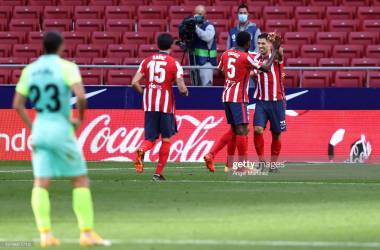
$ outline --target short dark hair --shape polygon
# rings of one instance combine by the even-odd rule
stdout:
[[[259,39],[267,39],[265,40],[269,41],[268,38],[268,34],[267,33],[263,33],[259,35],[258,38]]]
[[[64,41],[64,39],[62,35],[59,31],[53,30],[55,31],[50,31],[45,34],[43,38],[43,46],[46,53],[47,54],[53,54],[57,52],[59,47]]]
[[[249,10],[248,6],[244,5],[240,5],[238,8],[238,13],[241,8],[246,8],[248,12]]]
[[[251,42],[251,34],[249,32],[245,31],[242,31],[238,33],[236,37],[237,46],[242,47],[246,45],[250,40]]]
[[[159,50],[166,50],[170,49],[170,48],[173,44],[174,43],[174,39],[172,35],[167,33],[163,33],[159,35],[157,39],[157,42]]]

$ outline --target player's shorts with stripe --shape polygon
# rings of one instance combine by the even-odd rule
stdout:
[[[159,112],[152,112],[146,111],[145,114],[145,140],[148,140],[153,141],[159,138],[160,133],[162,137],[163,138],[170,138],[178,132],[177,130],[177,126],[174,114]]]
[[[254,118],[254,126],[262,126],[265,130],[268,119],[270,122],[270,131],[278,133],[287,131],[286,126],[285,112],[286,110],[284,100],[276,101],[267,101],[257,100],[255,109]]]
[[[75,177],[87,174],[87,167],[80,148],[73,134],[72,128],[66,124],[62,124],[62,122],[54,122],[47,120],[39,120],[37,119],[33,126],[33,138],[33,159],[32,157],[33,172],[35,177],[45,178],[60,177]],[[62,121],[67,123],[69,121]]]
[[[248,103],[239,103],[227,102],[223,102],[224,107],[228,124],[235,125],[249,123]]]

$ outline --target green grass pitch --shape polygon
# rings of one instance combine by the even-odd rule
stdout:
[[[380,166],[347,165],[341,164],[311,165],[287,164],[280,174],[297,176],[294,181],[278,180],[250,181],[229,181],[221,163],[216,164],[216,173],[209,172],[202,163],[168,163],[162,174],[170,181],[164,182],[151,182],[155,169],[155,163],[146,163],[143,174],[137,174],[132,163],[98,162],[89,162],[88,166],[95,211],[95,229],[103,238],[110,239],[114,244],[108,249],[208,249],[274,249],[279,250],[292,249],[373,249],[380,248],[380,182],[374,178],[360,181],[348,178],[347,180],[308,180],[307,174],[327,176],[325,169],[332,169],[332,174],[355,175],[367,170],[371,177],[376,175]],[[1,161],[0,169],[0,241],[11,240],[35,241],[35,249],[39,249],[39,234],[36,227],[30,203],[33,176],[30,161]],[[60,179],[51,183],[50,193],[51,201],[52,231],[61,242],[61,249],[84,249],[78,245],[79,234],[76,218],[72,209],[72,190],[70,181]]]

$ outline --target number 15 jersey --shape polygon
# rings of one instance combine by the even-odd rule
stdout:
[[[254,59],[254,57],[249,54],[238,48],[231,48],[233,49],[224,52],[222,56],[219,64],[218,69],[225,72],[225,83],[224,90],[222,96],[222,102],[246,103],[250,102],[249,101],[248,95],[250,72],[251,68],[259,69],[261,67],[262,63]]]

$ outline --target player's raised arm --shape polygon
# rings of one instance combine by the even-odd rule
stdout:
[[[264,72],[269,72],[269,71],[271,67],[275,57],[276,57],[277,53],[280,48],[282,42],[281,37],[277,36],[276,36],[275,40],[272,43],[274,49],[269,60],[262,64],[262,66],[258,69]]]
[[[15,93],[13,101],[13,107],[22,119],[27,126],[31,129],[32,128],[32,124],[27,115],[25,111],[25,103],[29,94],[29,91],[26,82],[26,73],[27,69],[26,67],[23,71],[18,84],[17,84]]]

